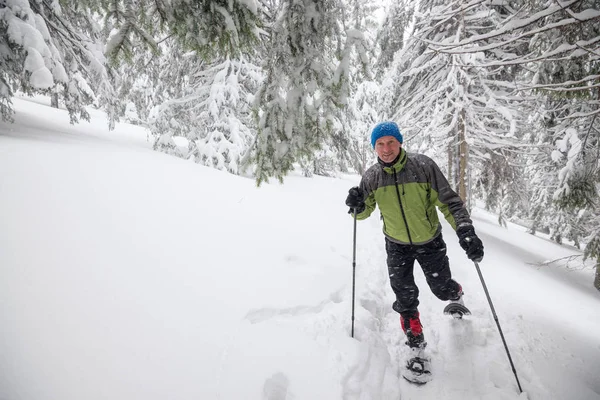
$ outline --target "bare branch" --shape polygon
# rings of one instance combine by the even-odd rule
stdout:
[[[583,254],[575,254],[570,256],[562,257],[557,259],[549,260],[544,262],[534,263],[528,263],[528,265],[531,265],[539,267],[549,266],[558,262],[567,260],[566,261],[566,268],[572,270],[583,269],[586,267],[585,266],[582,261],[582,264],[577,268],[572,267],[568,264],[580,258],[583,260]]]

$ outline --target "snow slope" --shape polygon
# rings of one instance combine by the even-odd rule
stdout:
[[[350,338],[352,271],[352,222],[343,203],[348,189],[359,181],[356,175],[337,179],[290,177],[282,184],[268,184],[256,189],[253,180],[224,173],[151,151],[144,129],[122,123],[111,133],[101,112],[92,112],[93,122],[70,126],[65,111],[52,109],[41,99],[15,99],[16,124],[0,124],[0,400],[260,399],[264,400],[335,399],[600,399],[600,319],[598,313],[600,294],[593,287],[591,269],[570,270],[560,263],[544,268],[534,264],[578,253],[527,233],[519,226],[500,227],[489,213],[477,208],[472,215],[487,252],[481,267],[525,393],[520,395],[479,279],[448,225],[443,226],[454,276],[463,285],[473,317],[459,322],[442,315],[443,304],[430,293],[418,268],[416,273],[421,292],[421,312],[429,350],[433,357],[434,380],[425,386],[413,386],[399,378],[398,368],[405,350],[388,280],[380,223],[376,217],[358,223],[356,287],[356,339]]]

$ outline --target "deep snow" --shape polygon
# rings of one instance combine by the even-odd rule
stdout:
[[[102,113],[92,110],[92,122],[70,126],[65,111],[48,108],[46,99],[15,99],[15,124],[0,123],[0,400],[188,399],[450,399],[600,399],[600,294],[592,287],[592,269],[567,269],[562,261],[541,268],[537,264],[580,252],[526,233],[521,225],[498,226],[494,216],[476,207],[472,215],[486,251],[481,267],[525,393],[520,396],[477,273],[462,251],[450,226],[443,224],[454,277],[463,285],[473,316],[459,322],[442,315],[444,304],[431,294],[417,265],[416,274],[421,293],[421,313],[433,365],[434,380],[421,388],[400,380],[398,369],[405,351],[388,279],[380,223],[376,215],[357,224],[356,339],[350,338],[353,221],[343,204],[348,188],[358,183],[359,176],[332,178],[291,176],[282,184],[267,184],[257,189],[251,179],[235,176],[152,151],[143,128],[121,123],[110,133]]]

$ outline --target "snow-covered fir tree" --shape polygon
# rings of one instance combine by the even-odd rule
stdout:
[[[597,193],[597,166],[595,161],[585,161],[583,155],[575,157],[580,168],[568,168],[570,161],[558,171],[554,168],[558,179],[552,178],[552,163],[559,161],[557,157],[551,162],[542,158],[550,154],[547,145],[553,143],[563,143],[568,136],[567,144],[576,136],[572,129],[594,142],[596,116],[599,112],[597,85],[600,77],[598,73],[599,28],[597,23],[600,13],[597,2],[589,0],[585,1],[551,2],[528,1],[518,5],[503,2],[498,9],[500,18],[495,28],[487,32],[466,36],[454,41],[429,43],[435,51],[451,54],[480,54],[482,50],[500,57],[492,58],[486,56],[483,66],[527,66],[510,74],[518,81],[519,92],[530,96],[522,109],[531,115],[544,113],[537,127],[546,128],[535,132],[533,141],[546,145],[545,151],[535,151],[538,164],[530,163],[523,182],[544,182],[546,188],[553,187],[557,189],[549,202],[548,190],[541,187],[528,189],[538,203],[531,207],[536,226],[546,212],[553,216],[550,229],[555,240],[560,241],[565,237],[577,244],[586,234],[584,219],[595,219],[584,210],[576,208],[586,204],[584,200]],[[469,3],[465,8],[474,7],[476,3]],[[536,100],[544,107],[536,107]],[[543,201],[547,207],[542,209]],[[588,242],[595,242],[588,237]]]
[[[8,119],[12,110],[10,100],[16,89],[30,95],[38,93],[52,96],[56,107],[59,103],[67,109],[72,122],[77,122],[80,118],[89,119],[85,106],[94,103],[104,106],[109,115],[111,124],[116,118],[118,103],[103,53],[103,44],[101,29],[89,8],[75,2],[43,1],[0,1],[0,113],[3,119]]]
[[[508,149],[499,149],[495,151],[486,153],[486,157],[480,162],[481,167],[481,171],[478,175],[478,179],[473,189],[479,191],[479,197],[485,201],[485,205],[487,209],[492,210],[498,215],[498,224],[506,226],[507,221],[512,219],[523,218],[524,214],[523,210],[527,210],[529,203],[527,188],[527,184],[524,180],[524,176],[521,172],[523,165],[519,165],[520,158],[516,156],[515,152]]]
[[[197,56],[197,52],[186,49],[175,37],[167,37],[157,43],[159,51],[155,52],[141,51],[135,52],[129,62],[123,63],[117,69],[119,78],[118,83],[119,96],[136,112],[132,116],[136,123],[150,128],[151,120],[151,114],[155,116],[157,108],[166,101],[182,96],[190,84],[190,75],[192,70],[206,62]]]
[[[235,174],[239,173],[242,160],[250,145],[255,134],[251,106],[254,91],[262,77],[261,72],[255,65],[243,59],[226,59],[209,63],[201,63],[197,57],[190,56],[197,61],[196,66],[188,71],[187,79],[188,83],[178,95],[160,104],[150,122],[150,127],[155,137],[155,148],[178,156],[192,159],[201,164],[228,171]],[[187,148],[183,150],[177,147],[174,136],[187,139]]]
[[[380,88],[376,81],[363,81],[357,86],[351,99],[347,111],[347,125],[348,135],[350,139],[349,154],[349,161],[353,170],[361,174],[375,161],[375,156],[370,141],[370,131],[380,120],[377,106],[379,99]]]
[[[332,126],[331,135],[325,139],[321,149],[313,154],[300,160],[301,164],[312,167],[310,172],[304,167],[305,173],[331,176],[335,175],[337,171],[346,172],[351,168],[355,171],[362,171],[365,167],[365,163],[372,158],[372,150],[368,144],[368,134],[371,128],[377,121],[377,117],[373,114],[376,97],[371,97],[377,84],[371,80],[373,64],[376,59],[375,47],[376,33],[378,28],[375,14],[383,6],[364,0],[351,0],[344,3],[342,23],[342,34],[346,44],[338,57],[341,59],[340,66],[344,66],[347,82],[347,101],[341,104],[329,103],[334,107],[330,107],[323,112],[329,115]],[[365,101],[372,101],[366,105]],[[356,58],[356,62],[351,61]]]
[[[377,59],[376,70],[377,77],[380,79],[392,64],[395,54],[405,46],[405,38],[410,30],[413,22],[414,10],[418,3],[410,0],[401,0],[396,2],[392,2],[389,6],[382,25],[379,29],[377,37],[377,43],[380,49],[380,52]]]
[[[253,48],[260,34],[260,11],[258,3],[252,0],[199,0],[195,1],[179,0],[163,1],[141,0],[101,0],[95,3],[105,14],[105,22],[113,28],[105,51],[111,59],[118,60],[121,56],[129,60],[140,45],[155,52],[159,51],[157,41],[167,35],[177,37],[182,47],[195,50],[206,59],[217,56],[234,55]]]
[[[338,123],[339,108],[347,103],[350,90],[348,75],[351,58],[350,46],[356,45],[361,55],[362,33],[352,28],[345,32],[339,16],[345,13],[344,4],[338,0],[315,1],[311,0],[282,0],[269,14],[274,18],[268,27],[269,35],[265,50],[265,79],[256,96],[256,105],[259,111],[258,133],[251,157],[252,162],[256,167],[255,173],[259,184],[272,176],[282,180],[286,173],[292,170],[295,162],[310,159],[332,135]]]
[[[485,3],[467,5],[459,1],[434,1],[422,1],[415,10],[414,24],[405,46],[395,55],[395,59],[383,83],[382,96],[382,113],[385,117],[398,121],[405,133],[411,149],[434,156],[439,160],[441,154],[446,153],[448,175],[462,198],[467,199],[469,176],[474,171],[480,170],[475,163],[486,159],[486,153],[503,148],[511,146],[514,142],[519,114],[514,104],[520,99],[511,95],[512,85],[510,74],[480,66],[486,61],[496,59],[499,55],[484,49],[474,54],[446,53],[435,48],[457,42],[466,37],[484,34],[494,29],[501,19],[501,13]]]
[[[377,33],[379,29],[379,23],[376,19],[376,15],[384,11],[384,5],[362,0],[353,0],[351,4],[352,16],[350,22],[358,32],[362,32],[364,40],[362,55],[363,59],[362,63],[363,69],[354,68],[349,71],[350,87],[350,97],[342,119],[348,144],[344,159],[353,170],[360,173],[364,172],[374,158],[374,154],[369,141],[370,131],[374,125],[378,122],[379,118],[376,108],[378,103],[379,85],[375,79],[376,63],[378,59],[377,38]]]
[[[599,129],[600,99],[597,87],[600,83],[600,27],[597,22],[600,12],[597,1],[580,1],[559,7],[555,4],[529,3],[513,20],[517,26],[524,25],[515,35],[530,35],[527,51],[518,62],[527,61],[528,67],[521,78],[530,95],[535,98],[529,111],[541,122],[532,130],[531,137],[543,146],[538,148],[525,179],[531,183],[530,190],[534,199],[544,199],[531,207],[534,226],[549,230],[554,241],[570,240],[576,244],[587,243],[585,256],[598,259],[594,246],[598,237],[597,223],[600,217],[597,201],[600,190],[600,167],[598,163],[600,152],[600,138]],[[531,15],[540,16],[535,19],[527,18]]]

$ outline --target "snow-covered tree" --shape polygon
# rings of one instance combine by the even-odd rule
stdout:
[[[600,123],[595,126],[591,126],[584,138],[579,138],[577,126],[567,128],[561,139],[556,142],[556,149],[552,154],[553,160],[561,166],[558,175],[558,186],[554,194],[554,204],[562,214],[572,215],[572,220],[557,226],[557,231],[571,240],[577,245],[582,241],[587,243],[585,250],[586,257],[596,258],[597,263],[600,259],[598,255],[598,223],[600,219],[599,197],[600,191],[600,132]],[[592,134],[595,129],[596,133]]]
[[[529,233],[534,234],[539,231],[549,233],[550,222],[555,212],[548,212],[553,209],[553,195],[556,185],[556,173],[550,155],[554,149],[553,138],[551,130],[554,123],[546,104],[533,102],[536,107],[527,108],[531,115],[526,121],[525,133],[521,139],[522,144],[526,146],[521,157],[523,165],[522,175],[528,183],[524,189],[526,195],[529,199],[529,208],[521,211],[527,215],[523,217],[529,222]]]
[[[380,53],[378,57],[376,67],[377,77],[380,79],[391,65],[395,55],[399,51],[405,46],[405,37],[412,28],[412,24],[414,15],[414,9],[418,3],[410,0],[399,0],[391,3],[386,11],[385,19],[377,34],[377,42],[380,48]]]
[[[584,258],[591,258],[596,260],[595,268],[596,268],[594,283],[595,288],[600,291],[600,228],[598,228],[600,225],[600,219],[596,218],[594,221],[596,228],[591,234],[587,241],[587,245],[585,249]]]
[[[294,162],[310,160],[332,134],[338,123],[341,107],[347,104],[350,88],[348,76],[352,56],[351,47],[358,48],[359,62],[365,61],[362,31],[352,28],[344,30],[339,16],[345,13],[344,5],[339,0],[283,0],[272,10],[273,22],[267,27],[269,35],[265,49],[265,79],[256,96],[259,120],[258,133],[251,156],[252,163],[256,166],[255,174],[259,184],[272,176],[280,179],[293,168]]]
[[[0,113],[3,119],[9,119],[12,111],[10,100],[16,89],[28,94],[40,93],[54,96],[56,106],[59,99],[68,111],[72,122],[77,122],[80,118],[89,119],[85,106],[94,102],[105,107],[113,123],[116,116],[115,93],[111,82],[110,71],[106,68],[100,30],[89,10],[81,9],[76,2],[50,2],[31,0],[27,1],[5,0],[0,3]]]
[[[332,124],[331,135],[325,138],[320,150],[299,161],[304,165],[312,165],[311,173],[329,176],[335,175],[337,171],[346,172],[351,168],[355,171],[364,171],[367,162],[371,162],[373,152],[368,141],[368,133],[377,120],[375,109],[377,97],[374,93],[379,86],[368,78],[372,77],[372,66],[376,59],[374,50],[378,25],[374,15],[382,6],[374,2],[362,0],[349,0],[343,4],[346,11],[340,21],[343,27],[342,34],[345,40],[345,46],[340,55],[342,64],[347,64],[347,101],[340,107],[330,108],[326,111]],[[348,61],[356,56],[360,57],[360,62],[354,63]]]
[[[370,133],[372,129],[380,120],[377,108],[379,101],[380,88],[376,81],[364,81],[359,84],[350,100],[347,110],[347,135],[350,139],[349,150],[349,162],[353,169],[360,174],[364,173],[371,163],[375,161],[374,153],[370,141]]]
[[[350,168],[357,172],[362,173],[374,159],[374,154],[369,141],[369,134],[373,126],[377,123],[379,118],[376,110],[379,92],[379,86],[374,77],[377,59],[377,33],[380,27],[376,17],[378,13],[382,12],[384,5],[377,2],[362,0],[352,0],[348,4],[349,16],[344,26],[347,32],[349,27],[360,33],[360,45],[358,54],[361,58],[361,63],[355,67],[350,66],[348,73],[349,96],[347,104],[340,115],[341,127],[341,132],[333,138],[337,145],[340,168],[344,173]],[[353,48],[346,46],[346,53]]]
[[[502,39],[499,46],[508,46],[514,37],[530,37],[528,45],[520,57],[511,61],[516,64],[527,64],[521,77],[520,91],[536,98],[529,110],[532,115],[538,115],[538,124],[532,130],[531,136],[539,145],[525,177],[530,183],[530,191],[535,199],[545,199],[532,207],[534,224],[549,229],[553,239],[557,241],[570,240],[577,245],[586,243],[585,255],[598,260],[593,249],[597,232],[597,223],[600,217],[597,201],[600,186],[598,159],[600,152],[599,124],[600,104],[599,90],[600,84],[600,7],[596,1],[569,1],[564,3],[528,2],[513,15],[509,29],[495,32]]]
[[[477,176],[476,188],[481,190],[481,198],[483,198],[487,209],[492,210],[497,214],[499,225],[506,226],[508,221],[514,218],[522,218],[524,213],[523,210],[527,210],[529,206],[529,201],[527,189],[527,184],[524,180],[524,175],[520,172],[523,166],[518,164],[519,158],[513,153],[505,149],[500,149],[494,152],[490,152],[486,153],[486,157],[480,162],[481,168]]]
[[[484,61],[512,57],[509,53],[498,54],[486,51],[482,44],[480,51],[469,54],[456,54],[446,53],[432,49],[437,46],[458,42],[464,38],[481,35],[493,30],[501,20],[502,13],[486,3],[479,2],[466,4],[461,1],[449,1],[434,0],[421,2],[415,10],[413,25],[405,45],[397,54],[383,83],[382,96],[382,113],[384,117],[398,121],[413,149],[439,158],[446,152],[449,178],[456,184],[459,194],[466,200],[469,176],[476,167],[472,162],[485,160],[486,152],[495,151],[497,156],[502,154],[496,150],[511,146],[515,141],[517,122],[520,117],[514,104],[520,100],[510,93],[513,88],[511,73],[505,69],[491,70],[480,66]]]
[[[254,65],[244,60],[226,60],[209,63],[200,63],[188,72],[189,82],[180,95],[166,101],[159,106],[156,114],[150,122],[150,127],[156,138],[154,147],[159,150],[194,160],[198,163],[234,173],[239,173],[242,157],[247,151],[255,134],[251,112],[252,95],[261,78],[261,71]],[[176,145],[173,136],[177,136],[187,139],[187,151],[181,151]]]
[[[168,34],[176,37],[183,48],[195,50],[206,59],[221,56],[235,56],[254,47],[260,34],[259,4],[253,0],[175,0],[165,1],[143,0],[101,0],[95,3],[105,14],[105,23],[113,29],[106,48],[107,55],[115,61],[122,57],[131,59],[138,46],[143,45],[155,52],[160,52],[158,41]]]
[[[119,97],[134,105],[139,119],[139,123],[147,127],[150,127],[150,113],[166,101],[182,96],[190,83],[190,77],[192,70],[197,69],[199,65],[204,65],[204,61],[197,56],[196,52],[187,50],[174,38],[167,38],[158,45],[159,52],[155,53],[146,51],[139,51],[132,54],[131,60],[118,66],[118,89]]]
[[[160,42],[170,37],[177,38],[180,48],[193,50],[206,59],[219,56],[236,55],[253,48],[260,35],[260,21],[258,4],[254,1],[220,0],[189,1],[185,0],[158,1],[148,0],[83,0],[79,1],[1,0],[0,8],[0,111],[4,119],[9,118],[11,110],[10,99],[16,89],[29,94],[38,93],[59,96],[68,110],[73,122],[88,116],[84,106],[93,102],[109,111],[111,125],[125,110],[114,87],[134,85],[105,66],[105,53],[115,69],[124,60],[133,64],[144,51],[157,56],[160,52]],[[142,72],[134,69],[133,74]]]

